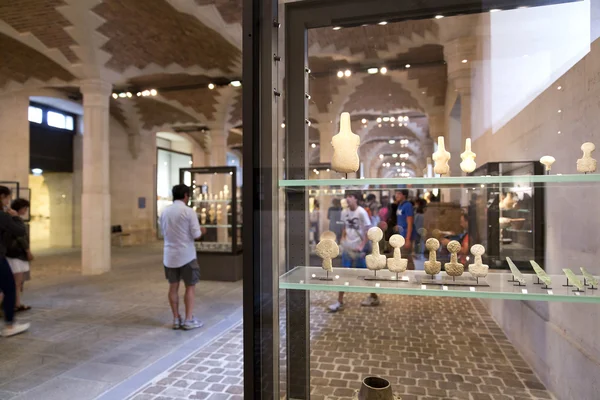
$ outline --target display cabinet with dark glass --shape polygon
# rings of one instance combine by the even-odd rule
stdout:
[[[532,185],[527,181],[527,176],[544,174],[544,167],[538,162],[496,162],[488,163],[476,169],[471,175],[487,177],[506,176],[516,177],[515,181],[508,184],[496,183],[485,185],[479,196],[471,192],[468,214],[469,220],[470,244],[482,243],[487,249],[485,258],[488,263],[498,268],[508,268],[507,256],[521,269],[531,269],[530,260],[537,260],[544,265],[545,249],[545,192],[543,183]],[[524,177],[520,181],[518,177]]]
[[[237,184],[237,167],[223,166],[225,167],[206,167],[184,168],[180,169],[180,183],[191,182],[191,190],[190,205],[196,213],[200,224],[206,231],[196,243],[200,268],[203,279],[212,280],[237,281],[242,277],[242,207],[240,199],[241,188]]]

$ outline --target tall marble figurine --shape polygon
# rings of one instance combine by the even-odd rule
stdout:
[[[460,163],[460,167],[463,172],[469,173],[474,171],[476,167],[475,159],[476,155],[471,149],[471,139],[467,137],[465,145],[465,151],[461,155],[462,162]]]
[[[582,158],[577,160],[577,171],[585,173],[596,172],[597,162],[592,156],[592,152],[595,150],[595,146],[592,142],[587,142],[581,145],[581,149],[583,152]]]
[[[436,152],[434,152],[432,157],[434,162],[434,173],[442,175],[448,175],[450,168],[448,162],[452,156],[445,148],[444,136],[438,136],[438,148]]]
[[[451,254],[451,258],[449,262],[445,264],[445,270],[448,275],[453,277],[453,281],[456,276],[461,276],[464,271],[464,265],[458,262],[457,255],[461,248],[460,242],[453,240],[448,243],[447,248]]]
[[[424,269],[427,274],[432,275],[432,280],[434,275],[438,274],[441,270],[441,262],[436,260],[436,253],[440,246],[440,244],[438,240],[434,238],[431,238],[426,241],[426,247],[429,251],[429,260],[424,263]]]
[[[358,150],[360,143],[360,136],[355,134],[351,130],[351,123],[350,114],[346,112],[341,114],[340,127],[339,133],[334,136],[331,143],[333,147],[332,168],[336,171],[342,173],[348,173],[355,172],[359,169],[360,163],[358,154]]]
[[[386,264],[386,256],[380,254],[379,243],[383,239],[383,234],[382,230],[378,227],[373,227],[368,230],[367,235],[368,239],[372,242],[372,253],[366,256],[366,260],[367,268],[376,272],[378,270],[385,268]]]
[[[398,234],[394,234],[389,238],[389,243],[394,249],[392,258],[387,259],[387,264],[388,270],[397,274],[396,276],[398,280],[398,274],[406,271],[408,263],[408,259],[402,259],[401,254],[401,247],[405,245],[405,240],[402,236]]]

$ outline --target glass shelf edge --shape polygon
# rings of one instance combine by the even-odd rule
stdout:
[[[434,187],[441,185],[466,185],[489,184],[501,184],[522,183],[525,181],[531,183],[581,183],[600,182],[600,174],[567,174],[563,175],[531,175],[509,176],[464,176],[429,178],[380,178],[358,179],[325,179],[303,180],[279,180],[279,187],[298,187],[337,186],[366,186],[421,185]]]

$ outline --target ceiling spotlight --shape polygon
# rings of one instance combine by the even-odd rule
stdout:
[[[38,176],[39,176],[43,174],[43,170],[39,168],[34,168],[31,170],[33,175]]]
[[[382,155],[381,153],[379,156],[380,159],[383,159],[384,157],[383,153]]]
[[[145,97],[150,95],[150,91],[149,90],[145,90],[141,93],[143,94],[141,95]]]
[[[390,120],[390,118],[388,117],[383,117],[383,121],[385,122],[389,122]]]
[[[383,25],[381,26],[387,25],[387,21],[382,21],[377,24],[379,25]]]
[[[399,168],[398,167],[397,172],[401,172],[401,169]]]
[[[406,164],[405,162],[402,162],[401,165],[402,166],[404,167]]]
[[[155,89],[151,89],[150,91],[150,95],[152,96],[156,96],[157,94],[157,90]]]
[[[209,89],[212,90],[216,87],[215,86],[213,83],[209,83],[208,86]]]
[[[402,168],[402,172],[406,172],[406,169],[404,168]]]
[[[558,113],[562,113],[562,110],[560,109],[559,108]]]
[[[390,144],[395,144],[395,140],[391,139],[387,142]]]
[[[394,125],[392,122],[391,127],[395,127],[395,123]]]
[[[368,68],[367,72],[369,73],[367,74],[375,74],[379,72],[379,69],[377,68]]]
[[[340,71],[337,72],[337,76],[338,78],[342,78],[344,76],[344,72],[340,70]]]
[[[464,64],[465,64],[469,61],[467,59],[463,59],[462,62]]]
[[[492,13],[502,11],[499,9],[492,9],[488,12]]]
[[[395,166],[399,166],[400,164],[401,163],[397,162],[396,161]]]
[[[112,96],[115,100],[116,99],[119,97],[118,94],[114,93],[113,92]]]
[[[285,123],[281,123],[281,128],[285,128],[286,124]]]
[[[376,121],[379,123],[383,122],[382,121],[382,118],[380,117],[378,117]]]
[[[386,74],[387,73],[387,69],[386,67],[382,67],[380,70],[381,75],[382,74]]]
[[[125,92],[121,92],[120,94],[119,92],[119,97],[122,98],[126,97],[126,93]]]
[[[381,128],[382,126],[382,124],[378,124],[378,127]]]
[[[559,86],[558,85],[557,90],[561,91],[559,90],[562,90],[562,86]]]
[[[344,74],[346,77],[350,77],[352,73],[350,70],[346,70],[344,73]]]
[[[390,122],[395,122],[395,117],[391,116],[393,117],[390,117]]]
[[[231,84],[231,86],[235,87],[239,87],[241,86],[241,82],[236,80],[237,81],[232,81]]]
[[[364,124],[368,123],[366,122],[368,121],[364,118],[360,121]]]
[[[126,94],[128,98],[131,98],[132,97],[132,93],[131,92],[127,92]]]
[[[141,92],[137,92],[136,96],[137,94],[137,97],[139,97],[143,94]]]
[[[393,154],[392,155],[393,158],[397,158],[398,156],[399,155],[395,153]]]
[[[411,67],[411,65],[410,64],[406,64],[405,67],[406,69],[407,67],[407,69]]]
[[[560,135],[561,133],[561,131],[556,132]]]
[[[435,19],[441,19],[445,17],[442,15],[437,15],[436,14]]]
[[[405,116],[403,117],[404,121],[409,121],[409,117],[407,116]]]
[[[341,27],[340,26],[336,26],[332,28],[334,29],[332,30],[336,31],[341,29]]]
[[[317,147],[315,143],[312,143],[311,146],[313,149]]]

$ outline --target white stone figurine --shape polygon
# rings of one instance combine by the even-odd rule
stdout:
[[[587,142],[581,145],[581,149],[583,152],[582,158],[577,160],[577,171],[579,172],[586,173],[595,172],[597,167],[597,161],[592,157],[592,153],[595,149],[595,145],[591,142]]]
[[[402,259],[401,254],[401,247],[405,245],[405,240],[402,236],[398,234],[393,234],[389,240],[389,244],[394,248],[393,257],[388,259],[387,260],[387,266],[390,271],[397,274],[402,273],[407,270],[408,260],[406,259]]]
[[[434,173],[442,175],[448,175],[450,168],[448,162],[451,158],[451,154],[445,149],[444,137],[439,135],[438,140],[438,148],[436,152],[434,152],[432,157],[434,162]]]
[[[467,137],[465,145],[465,151],[461,155],[462,162],[460,163],[460,167],[463,172],[469,173],[474,171],[476,167],[475,159],[476,155],[471,149],[471,139]]]
[[[489,265],[483,264],[482,260],[482,256],[485,252],[484,245],[476,244],[471,247],[470,252],[475,256],[473,264],[468,264],[468,271],[471,275],[477,279],[487,276],[489,268]]]
[[[366,263],[368,269],[376,271],[385,268],[386,264],[386,255],[380,255],[379,244],[383,237],[383,231],[378,227],[373,227],[368,230],[367,235],[368,239],[372,242],[372,253],[366,256]]]
[[[335,242],[337,238],[336,234],[333,232],[328,230],[323,232],[322,232],[320,236],[320,240],[331,240]]]
[[[451,258],[449,262],[445,264],[445,270],[448,275],[453,277],[453,280],[457,276],[461,276],[464,271],[464,265],[458,262],[457,254],[461,249],[461,245],[458,241],[454,240],[448,243],[447,248],[451,254]]]
[[[436,253],[440,246],[440,244],[438,240],[434,238],[431,238],[426,241],[426,247],[429,251],[429,260],[424,263],[424,269],[426,273],[432,276],[438,274],[441,270],[441,262],[436,260]]]
[[[320,241],[316,247],[316,255],[323,259],[322,266],[325,271],[332,272],[332,259],[339,255],[339,248],[335,241],[329,239],[325,239]]]
[[[552,166],[555,161],[555,158],[551,156],[544,156],[540,158],[540,163],[544,165],[545,167],[546,174],[549,174],[549,170],[550,171]]]
[[[350,114],[346,112],[341,114],[340,127],[339,133],[334,136],[331,143],[333,147],[332,169],[340,173],[348,173],[355,172],[359,169],[360,163],[358,153],[358,149],[360,145],[360,136],[355,134],[351,130],[351,123]]]
[[[348,204],[346,199],[344,198],[340,201],[342,209],[344,210],[348,209]]]

